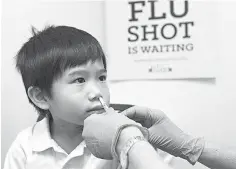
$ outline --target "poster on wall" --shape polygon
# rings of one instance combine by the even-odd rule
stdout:
[[[106,51],[108,56],[109,74],[110,80],[166,79],[207,78],[215,78],[215,71],[217,60],[217,56],[219,48],[216,42],[219,40],[218,33],[219,24],[217,23],[218,19],[217,6],[216,2],[210,1],[195,1],[181,0],[177,1],[165,0],[154,0],[150,1],[144,0],[117,0],[112,1],[106,0],[105,5]]]

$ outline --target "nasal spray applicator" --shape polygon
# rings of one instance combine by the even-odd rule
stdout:
[[[99,96],[99,100],[105,111],[107,111],[109,108],[101,96],[100,98]]]

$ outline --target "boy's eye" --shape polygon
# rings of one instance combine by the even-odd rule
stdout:
[[[77,83],[84,83],[85,81],[85,79],[83,78],[78,78],[74,81]]]
[[[99,80],[102,81],[106,81],[107,76],[105,75],[103,75],[99,77]]]

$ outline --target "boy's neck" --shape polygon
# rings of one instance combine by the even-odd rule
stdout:
[[[55,119],[57,120],[51,120],[50,125],[50,129],[51,137],[56,141],[59,146],[65,150],[68,154],[74,150],[83,140],[82,136],[83,126],[78,125],[67,122],[63,120]]]

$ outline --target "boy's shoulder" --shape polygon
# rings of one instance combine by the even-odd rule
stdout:
[[[34,129],[35,124],[33,125],[28,127],[20,131],[17,135],[10,148],[10,149],[15,150],[13,149],[18,149],[20,148],[24,150],[28,148],[27,147],[31,146],[30,145],[30,141],[32,140],[33,131],[33,127]]]
[[[35,141],[36,142],[40,142],[40,139],[50,139],[50,132],[49,122],[47,118],[43,118],[42,120],[35,123],[31,126],[28,127],[24,129],[18,133],[14,142],[14,143],[19,144],[23,146],[29,147],[30,146],[34,146]]]
[[[33,133],[33,129],[35,125],[36,124],[33,125],[28,127],[20,131],[17,135],[15,141],[20,142],[22,143],[28,141],[26,140],[30,140],[30,138],[31,138]]]
[[[32,152],[32,150],[36,151],[41,151],[46,149],[50,147],[51,145],[50,143],[51,139],[49,123],[49,119],[47,118],[43,118],[42,120],[37,122],[33,125],[19,132],[11,147],[19,147],[27,152]]]
[[[17,135],[15,139],[11,144],[10,148],[9,148],[5,158],[5,162],[4,166],[6,166],[3,168],[12,168],[9,166],[16,165],[23,165],[23,163],[27,158],[28,154],[29,156],[32,151],[30,142],[32,136],[32,132],[35,125],[31,125],[33,126],[28,127],[17,134]]]

